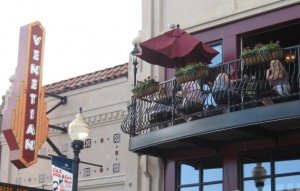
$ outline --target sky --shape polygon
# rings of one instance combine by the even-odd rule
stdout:
[[[1,68],[0,83],[0,96],[5,95],[6,91],[10,85],[9,78],[14,72],[17,65],[20,27],[24,26],[35,21],[39,21],[45,29],[45,40],[43,66],[43,85],[49,84],[88,73],[126,63],[129,59],[129,55],[133,48],[132,41],[138,34],[141,29],[141,0],[129,0],[131,1],[117,0],[101,1],[93,0],[6,0],[0,2],[0,22],[1,26],[0,35],[0,64]],[[0,104],[3,102],[1,98]]]

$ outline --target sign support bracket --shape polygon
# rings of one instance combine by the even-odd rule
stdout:
[[[93,166],[100,167],[100,168],[104,166],[102,165],[100,165],[92,163],[81,161],[80,162],[80,163],[89,165]],[[38,155],[38,157],[42,159],[51,160],[51,156],[54,156],[52,155],[48,156],[42,155]]]
[[[66,104],[67,102],[67,97],[65,96],[60,96],[49,92],[45,92],[46,95],[49,96],[59,99],[60,99],[60,102],[58,103],[46,112],[46,114],[48,114],[52,112],[54,110],[61,105]]]

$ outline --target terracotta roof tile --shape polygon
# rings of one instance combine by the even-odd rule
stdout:
[[[111,80],[122,77],[127,76],[128,70],[128,63],[124,64],[102,70],[82,75],[72,78],[64,80],[47,85],[45,85],[46,91],[47,92],[57,94],[80,88],[99,83]]]

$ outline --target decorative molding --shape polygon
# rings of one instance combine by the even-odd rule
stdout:
[[[100,177],[88,179],[79,180],[79,186],[80,190],[88,189],[93,188],[97,188],[110,186],[125,185],[125,175],[123,174],[121,175],[110,176]]]
[[[125,187],[125,175],[123,174],[119,175],[109,176],[102,177],[92,178],[87,178],[80,180],[79,179],[78,186],[81,191],[82,190],[96,188],[100,188],[110,186],[117,186],[124,185]],[[45,187],[45,189],[52,189],[52,184],[50,183],[43,183],[45,184],[33,185],[32,186],[32,187],[37,188],[41,188]]]
[[[116,111],[105,113],[100,114],[92,116],[85,117],[85,120],[86,122],[90,127],[91,128],[95,125],[101,124],[104,125],[121,122],[125,117],[127,113],[128,112],[123,110],[120,110]],[[56,126],[63,127],[68,127],[71,122],[71,121],[67,122],[62,122],[64,123],[55,124]],[[50,132],[60,132],[59,130],[51,129],[50,128]],[[50,118],[50,122],[51,124],[51,120]]]

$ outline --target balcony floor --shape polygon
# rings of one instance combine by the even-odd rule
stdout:
[[[163,157],[166,152],[204,148],[211,148],[213,149],[221,145],[242,141],[246,139],[251,140],[266,138],[276,141],[280,135],[291,134],[300,131],[300,100],[292,101],[279,103],[268,106],[263,106],[209,117],[164,128],[142,135],[137,136],[130,138],[129,150],[141,154]]]

